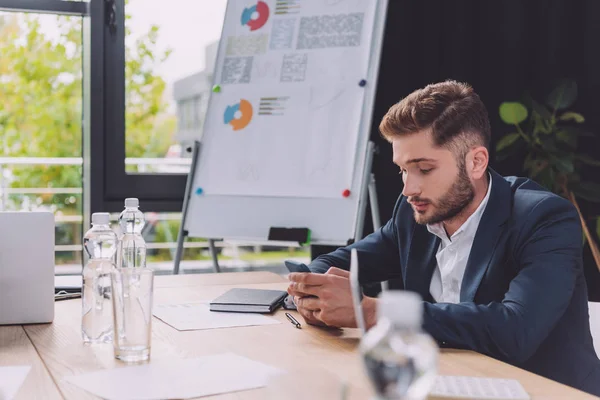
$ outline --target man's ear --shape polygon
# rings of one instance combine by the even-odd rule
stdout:
[[[471,178],[477,180],[482,178],[486,172],[489,162],[489,154],[487,149],[483,146],[479,146],[474,148],[467,154],[466,163],[467,170]]]

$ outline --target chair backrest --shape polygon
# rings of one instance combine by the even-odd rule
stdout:
[[[596,302],[588,302],[589,309],[590,325],[591,334],[594,342],[594,347],[599,358],[600,358],[600,303]]]

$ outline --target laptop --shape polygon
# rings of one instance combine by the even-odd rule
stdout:
[[[48,323],[54,320],[54,272],[55,268],[54,255],[55,236],[54,231],[54,215],[49,212],[0,212],[0,325],[39,323]]]

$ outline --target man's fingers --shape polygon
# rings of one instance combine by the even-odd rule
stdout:
[[[288,288],[288,293],[294,296],[298,296],[302,297],[307,296],[318,296],[321,289],[321,286],[308,285],[301,283],[291,282]]]
[[[350,272],[336,267],[330,267],[326,274],[339,276],[342,277],[350,279]]]
[[[304,309],[298,306],[297,310],[302,316],[305,319],[306,323],[314,325],[323,325],[323,323],[314,317],[314,312],[309,310]]]
[[[313,312],[309,310],[303,309],[305,308],[298,307],[298,311],[306,321],[307,322],[315,322],[316,320],[317,319],[313,316]]]
[[[301,291],[297,290],[296,285],[295,283],[290,283],[290,284],[287,289],[288,294],[289,294],[295,297],[302,297],[310,295]]]
[[[309,319],[312,319],[312,312],[301,308],[297,306],[297,310],[308,323]]]
[[[321,302],[319,298],[313,297],[302,297],[297,300],[296,305],[297,307],[311,311],[315,311],[320,310],[321,306]]]
[[[323,285],[328,281],[329,277],[324,274],[312,273],[289,273],[288,278],[291,282],[302,283],[309,285]]]

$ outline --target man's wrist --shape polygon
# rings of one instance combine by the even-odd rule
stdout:
[[[367,330],[371,328],[376,324],[377,320],[377,299],[373,297],[364,296],[361,304],[363,309],[363,316],[364,314],[366,328]]]

